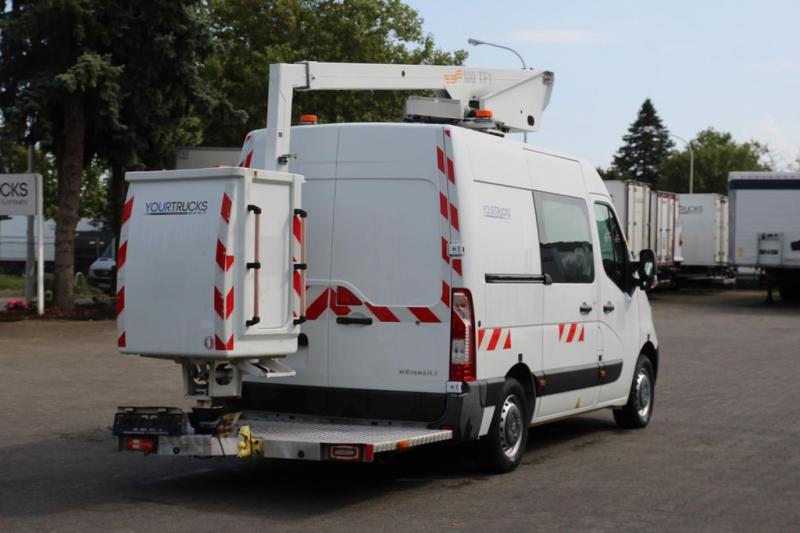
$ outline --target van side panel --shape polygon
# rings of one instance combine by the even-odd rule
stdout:
[[[533,371],[541,370],[541,324],[543,320],[542,298],[543,284],[535,282],[513,283],[496,281],[498,275],[526,276],[530,278],[541,275],[536,221],[527,165],[519,147],[481,133],[453,128],[453,149],[459,176],[458,189],[461,217],[461,236],[464,242],[464,285],[472,291],[475,308],[477,337],[477,379],[504,378],[510,368],[521,360]]]
[[[480,378],[502,377],[521,359],[534,372],[541,369],[541,325],[543,321],[543,285],[540,281],[516,282],[496,282],[495,275],[529,276],[533,279],[541,274],[537,229],[531,192],[524,190],[477,182],[474,188],[481,205],[474,206],[476,214],[484,219],[474,241],[481,252],[475,263],[485,274],[483,286],[484,313],[481,327],[478,329],[479,373]]]

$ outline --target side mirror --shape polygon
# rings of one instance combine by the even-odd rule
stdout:
[[[648,290],[653,287],[656,279],[656,261],[654,252],[650,249],[640,250],[639,256],[638,269],[637,268],[639,285],[642,290]]]

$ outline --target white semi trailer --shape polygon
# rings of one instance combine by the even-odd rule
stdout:
[[[678,253],[679,247],[678,238],[680,219],[678,199],[676,193],[658,190],[651,190],[651,216],[650,227],[652,248],[655,252],[660,281],[667,282],[672,280],[677,268],[676,260],[680,257]]]
[[[772,285],[777,286],[783,299],[800,300],[800,172],[730,172],[729,178],[730,220],[730,262],[737,267],[755,267],[763,270],[771,289]]]
[[[678,194],[679,199],[682,249],[683,260],[677,277],[683,282],[717,283],[730,284],[736,279],[728,261],[729,245],[729,219],[728,198],[724,195],[711,193]]]
[[[640,250],[653,248],[651,237],[651,189],[649,184],[632,180],[609,180],[604,182],[610,194],[619,217],[620,223],[624,229],[628,244],[634,257],[637,257]]]
[[[681,259],[679,236],[680,228],[680,217],[678,211],[677,195],[671,192],[654,190],[649,184],[632,180],[610,180],[604,182],[610,193],[624,229],[628,243],[635,258],[639,250],[652,249],[656,255],[659,285],[668,285],[672,283],[679,266]]]
[[[271,66],[267,128],[247,134],[237,167],[130,173],[118,265],[118,349],[124,353],[176,360],[183,369],[185,393],[199,403],[190,414],[175,408],[120,408],[113,423],[120,449],[177,456],[261,456],[292,459],[372,462],[376,456],[434,442],[480,441],[482,459],[494,471],[510,471],[522,460],[529,426],[603,408],[612,409],[621,428],[644,428],[651,419],[659,359],[658,343],[646,294],[654,279],[654,253],[641,249],[638,262],[631,256],[607,190],[593,166],[584,159],[504,139],[505,132],[536,131],[550,96],[554,75],[549,71],[478,69],[442,66],[307,63]],[[305,89],[415,89],[436,91],[436,98],[411,98],[406,107],[407,123],[319,124],[309,115],[291,127],[292,92]]]

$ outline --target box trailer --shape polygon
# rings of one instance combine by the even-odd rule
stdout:
[[[800,172],[730,172],[729,178],[730,222],[730,262],[737,267],[756,267],[764,270],[769,284],[778,286],[782,298],[789,300],[800,299]]]
[[[668,191],[650,190],[650,245],[656,256],[659,285],[673,285],[675,275],[679,267],[677,260],[679,257],[680,245],[678,241],[680,229],[680,218],[677,194]]]
[[[118,345],[122,353],[173,359],[183,367],[185,392],[199,403],[189,414],[173,407],[120,407],[113,422],[120,449],[175,456],[226,456],[370,462],[379,456],[435,442],[479,441],[480,457],[492,471],[508,472],[522,461],[529,426],[599,409],[610,408],[621,428],[644,428],[651,418],[658,363],[658,343],[645,290],[654,282],[655,259],[652,251],[640,251],[638,263],[629,253],[608,192],[593,165],[584,159],[502,138],[506,132],[535,131],[550,95],[554,75],[547,71],[477,69],[443,66],[308,63],[271,66],[267,128],[247,134],[237,167],[131,173],[119,254]],[[453,97],[408,101],[406,123],[318,124],[310,115],[290,126],[293,89],[437,89]]]
[[[604,182],[611,196],[630,249],[636,259],[640,250],[652,249],[650,225],[651,219],[651,206],[650,197],[651,189],[648,184],[631,180],[609,180]]]
[[[681,231],[682,259],[677,277],[683,281],[690,281],[720,283],[728,284],[734,281],[733,273],[728,260],[729,238],[729,222],[728,200],[725,195],[710,193],[679,194],[679,208]]]

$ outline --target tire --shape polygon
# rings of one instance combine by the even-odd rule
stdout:
[[[486,470],[493,473],[506,473],[515,469],[521,461],[526,447],[529,423],[529,417],[527,404],[523,388],[517,380],[510,378],[505,381],[500,398],[500,402],[496,407],[492,422],[488,433],[480,442],[480,451],[481,461]]]
[[[647,355],[641,354],[637,362],[627,403],[622,408],[613,410],[614,417],[618,426],[623,429],[641,429],[647,426],[652,415],[654,404],[655,383],[652,363]]]
[[[800,285],[792,284],[785,282],[779,286],[779,292],[782,300],[788,302],[795,302],[800,301]]]

